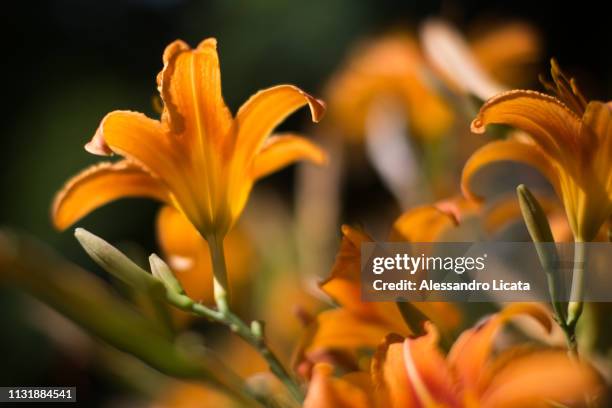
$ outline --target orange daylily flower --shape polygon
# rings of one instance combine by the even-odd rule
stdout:
[[[124,157],[122,161],[94,166],[73,178],[56,197],[52,212],[53,221],[58,230],[66,228],[99,206],[122,197],[144,196],[159,200],[183,214],[206,240],[221,240],[233,225],[243,209],[255,181],[297,160],[305,159],[321,164],[326,157],[319,148],[300,136],[288,135],[268,138],[273,129],[290,114],[304,105],[309,105],[313,121],[320,121],[325,108],[322,102],[291,85],[276,86],[256,93],[239,110],[234,118],[222,99],[219,63],[215,39],[209,37],[192,50],[184,41],[176,41],[167,46],[163,55],[163,68],[156,79],[163,105],[161,120],[151,119],[140,113],[128,111],[114,111],[105,116],[93,138],[86,146],[86,150],[96,155],[110,155],[114,153]]]
[[[331,401],[357,401],[360,407],[374,408],[378,407],[403,408],[433,407],[462,408],[509,408],[562,406],[587,406],[587,401],[591,404],[600,404],[604,389],[600,377],[590,365],[571,357],[562,349],[515,346],[497,355],[493,355],[495,337],[508,320],[520,314],[526,314],[534,318],[549,332],[553,323],[545,309],[534,304],[513,304],[474,327],[462,333],[456,341],[447,356],[443,356],[438,347],[438,331],[431,322],[426,322],[426,335],[414,338],[405,338],[395,335],[389,335],[378,349],[372,361],[369,373],[352,373],[342,378],[333,378],[326,367],[315,367],[305,404],[306,408],[334,406]],[[308,406],[309,401],[317,402]]]
[[[349,58],[345,65],[330,81],[327,92],[330,109],[330,120],[340,126],[347,137],[357,141],[363,136],[366,122],[372,104],[382,99],[389,99],[398,103],[404,109],[409,120],[411,134],[418,138],[429,139],[441,137],[453,123],[453,115],[450,107],[436,91],[426,76],[426,63],[422,55],[417,42],[412,36],[405,34],[391,34],[358,47]]]
[[[604,222],[612,216],[612,105],[596,101],[587,102],[572,79],[568,79],[553,60],[551,69],[554,85],[548,83],[547,88],[555,93],[555,97],[533,91],[515,90],[497,95],[486,102],[472,123],[472,132],[483,133],[489,124],[503,124],[512,126],[527,133],[529,137],[515,137],[489,143],[475,152],[465,165],[462,177],[462,188],[466,196],[477,199],[470,187],[470,179],[482,167],[500,161],[515,161],[525,163],[537,169],[551,182],[563,204],[575,241],[593,241]]]
[[[411,134],[418,139],[429,140],[444,136],[454,123],[454,114],[450,105],[439,90],[432,74],[439,74],[445,85],[455,91],[491,96],[491,90],[499,90],[502,85],[496,84],[495,79],[504,84],[517,82],[518,68],[534,62],[540,54],[540,46],[537,34],[529,26],[519,23],[504,24],[468,42],[463,36],[447,23],[437,20],[425,24],[420,33],[420,41],[408,33],[392,33],[364,43],[352,52],[343,66],[331,80],[327,88],[331,120],[338,125],[350,140],[359,141],[363,135],[369,112],[374,104],[388,100],[398,104],[406,114]]]
[[[329,278],[320,285],[322,290],[341,307],[324,311],[318,315],[315,323],[306,337],[301,351],[298,357],[307,361],[303,367],[308,376],[309,362],[324,359],[328,352],[339,353],[351,360],[358,358],[359,351],[368,348],[373,350],[388,333],[393,332],[405,335],[412,334],[412,329],[405,322],[397,305],[393,302],[365,302],[361,300],[360,262],[361,258],[360,246],[363,242],[374,242],[367,234],[346,226],[342,226],[343,239]],[[469,205],[466,200],[460,200],[454,205],[452,200],[438,204],[414,208],[397,219],[389,238],[396,241],[433,242],[445,231],[456,225],[457,218],[461,216],[461,204]],[[457,327],[461,319],[460,313],[452,304],[441,302],[414,302],[415,307],[435,322],[447,333]]]

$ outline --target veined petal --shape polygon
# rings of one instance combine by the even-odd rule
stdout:
[[[562,161],[583,151],[583,143],[579,140],[580,118],[559,100],[553,97],[538,92],[525,90],[514,90],[499,94],[488,100],[481,108],[477,116],[471,124],[471,128],[474,133],[484,133],[486,126],[490,124],[505,124],[524,131],[529,134],[542,149],[557,159]]]
[[[164,201],[169,201],[168,193],[162,184],[139,166],[131,162],[126,160],[115,163],[105,162],[88,168],[67,182],[63,189],[56,195],[52,208],[52,218],[54,225],[57,229],[64,230],[92,211],[101,206],[117,199],[127,197],[148,197]]]
[[[384,340],[379,346],[373,358],[371,366],[372,379],[376,396],[378,406],[391,407],[416,407],[420,406],[404,365],[403,352],[403,337],[391,334],[386,336]]]
[[[202,149],[202,144],[221,140],[227,133],[231,125],[231,115],[224,102],[221,89],[221,79],[216,39],[208,38],[200,43],[198,47],[192,50],[182,41],[175,41],[168,46],[164,53],[164,67],[158,78],[159,88],[165,107],[164,116],[173,132],[177,134],[184,134],[193,149]]]
[[[438,348],[439,335],[434,325],[428,321],[425,326],[426,334],[416,338],[407,338],[403,344],[403,362],[413,390],[419,402],[425,407],[454,406],[458,405],[455,380],[452,373]]]
[[[549,332],[553,329],[549,312],[541,306],[533,303],[514,303],[475,327],[462,333],[460,337],[456,340],[448,355],[448,362],[458,375],[464,386],[475,387],[491,354],[494,338],[506,322],[517,315],[525,314],[534,318]]]
[[[396,336],[388,336],[376,352],[372,364],[372,374],[375,390],[377,390],[381,406],[398,407],[422,407],[459,406],[453,376],[438,348],[438,334],[433,324],[429,323],[426,326],[426,334],[416,338],[408,338],[402,341]]]
[[[372,407],[367,391],[359,383],[355,384],[352,380],[354,376],[348,376],[337,378],[333,378],[333,368],[331,365],[322,363],[315,366],[313,376],[309,385],[307,395],[303,405],[304,408],[365,408]]]
[[[259,151],[264,141],[274,129],[278,125],[289,115],[304,105],[308,104],[311,112],[312,120],[317,123],[323,116],[325,109],[325,104],[294,86],[288,85],[279,85],[258,92],[242,105],[237,114],[235,121],[237,129],[236,151],[238,156],[237,160],[249,160]]]
[[[478,196],[474,194],[470,186],[471,179],[476,172],[482,168],[490,164],[501,161],[514,161],[523,163],[531,166],[537,169],[549,180],[561,197],[558,176],[550,158],[536,145],[512,140],[503,140],[488,143],[473,153],[466,163],[463,169],[461,183],[462,192],[467,198],[475,200],[481,200]]]
[[[519,355],[509,355],[506,359],[503,354],[497,360],[506,360],[499,364],[495,364],[487,375],[486,383],[482,387],[483,394],[480,399],[482,408],[505,408],[526,407],[543,408],[553,406],[554,402],[562,406],[591,406],[585,402],[590,401],[596,406],[600,405],[604,389],[603,383],[594,369],[581,360],[570,358],[564,350],[533,350]]]
[[[176,172],[169,162],[174,154],[160,122],[149,118],[139,112],[125,111],[113,111],[105,116],[92,139],[84,148],[92,154],[104,154],[105,152],[116,153],[134,161],[160,178],[165,179]]]
[[[266,176],[298,160],[308,160],[316,164],[321,165],[326,162],[326,155],[317,145],[302,137],[295,135],[287,135],[283,134],[274,136],[267,139],[259,152],[255,157],[253,162],[251,171],[253,179],[258,179]]]
[[[173,194],[173,204],[183,210],[191,219],[192,223],[201,226],[206,218],[196,201],[197,197],[193,191],[192,175],[188,162],[185,158],[188,152],[184,147],[172,140],[164,125],[158,121],[151,119],[140,113],[128,111],[115,111],[108,114],[102,121],[93,139],[87,146],[105,146],[113,152],[137,163],[158,178]]]
[[[601,177],[599,181],[603,187],[607,190],[609,197],[612,197],[612,105],[596,101],[588,103],[583,119],[583,125],[582,134],[587,133],[592,133],[597,140],[596,150],[594,153],[594,161],[593,165],[594,173],[597,177]],[[594,182],[592,180],[587,182]]]

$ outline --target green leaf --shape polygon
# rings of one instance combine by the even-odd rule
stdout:
[[[173,377],[203,381],[250,405],[257,405],[256,401],[250,396],[241,380],[214,357],[200,354],[192,355],[177,347],[164,334],[156,324],[135,311],[129,304],[115,296],[104,282],[92,274],[61,258],[47,247],[30,238],[0,230],[0,284],[8,283],[28,293],[52,307],[95,337],[122,351],[131,354],[162,373]],[[112,266],[118,259],[114,253],[110,259],[107,252],[100,258]]]

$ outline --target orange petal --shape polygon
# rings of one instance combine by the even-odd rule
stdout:
[[[325,163],[326,159],[326,154],[316,145],[305,138],[294,135],[277,135],[267,139],[264,143],[261,150],[255,157],[252,167],[252,178],[258,179],[266,176],[294,162],[301,160],[308,160],[316,164],[321,165]]]
[[[488,124],[505,124],[524,131],[529,134],[540,147],[554,158],[563,161],[568,158],[574,157],[582,148],[579,138],[580,124],[580,118],[566,106],[557,99],[547,95],[533,91],[521,90],[514,90],[499,94],[488,100],[481,108],[477,116],[471,124],[471,128],[474,133],[483,133]]]
[[[236,147],[240,150],[242,157],[237,158],[247,160],[255,155],[261,147],[264,141],[276,127],[289,115],[304,105],[308,104],[311,112],[312,120],[317,123],[323,116],[325,109],[325,104],[294,86],[288,85],[279,85],[258,92],[242,105],[236,116],[237,136]]]
[[[584,133],[592,133],[597,140],[597,149],[594,153],[594,163],[592,163],[595,175],[601,179],[595,180],[589,180],[588,183],[596,183],[607,191],[608,196],[612,199],[612,105],[596,101],[588,103],[583,119],[582,137],[587,137]]]
[[[539,147],[534,144],[526,143],[513,140],[502,140],[488,143],[473,153],[466,163],[463,169],[461,182],[461,186],[464,196],[473,200],[480,200],[480,198],[473,193],[470,186],[471,180],[475,173],[482,168],[490,164],[501,161],[514,161],[523,163],[532,166],[541,172],[555,188],[558,193],[560,193],[559,183],[556,171],[551,160]]]
[[[383,406],[398,407],[410,407],[459,406],[456,395],[456,389],[452,374],[438,348],[438,334],[433,324],[429,323],[426,326],[426,334],[416,338],[408,338],[401,342],[397,342],[397,337],[389,336],[379,348],[374,357],[372,364],[372,375],[375,388],[378,392],[379,399]]]
[[[175,169],[168,163],[174,155],[172,147],[164,132],[163,128],[160,122],[149,118],[139,112],[125,111],[113,111],[105,116],[91,141],[85,147],[90,153],[101,154],[107,151],[119,154],[134,161],[154,174],[163,179],[176,174]]]
[[[503,83],[509,85],[517,85],[529,79],[530,68],[539,61],[541,50],[541,43],[538,33],[529,25],[519,22],[511,22],[494,27],[470,43],[472,52],[480,64],[492,76]]]
[[[553,406],[605,406],[601,398],[604,391],[603,383],[594,369],[582,361],[570,358],[564,350],[534,350],[518,356],[499,356],[503,363],[495,365],[488,374],[486,384],[483,384],[482,395],[480,400],[482,408],[517,408],[524,407],[543,408]]]
[[[305,354],[307,355],[325,350],[342,351],[354,355],[359,351],[368,348],[374,349],[388,333],[392,331],[386,323],[374,320],[365,319],[343,308],[324,311],[317,316],[316,325],[313,335],[305,347]],[[401,317],[398,312],[398,318],[401,319]]]
[[[422,242],[435,242],[441,236],[443,232],[457,225],[458,221],[455,216],[451,213],[443,211],[434,205],[426,205],[411,209],[403,214],[394,222],[389,239],[393,241]]]
[[[361,243],[366,242],[372,242],[372,239],[364,233],[345,225],[342,228],[343,236],[341,244],[334,264],[331,271],[330,277],[320,284],[322,290],[340,305],[356,313],[364,315],[372,316],[372,303],[361,302],[360,281],[360,275]]]
[[[174,133],[183,134],[188,138],[188,143],[192,146],[202,146],[201,143],[210,143],[214,141],[220,141],[226,136],[231,124],[231,115],[224,102],[221,89],[221,79],[216,39],[208,38],[200,43],[197,48],[191,50],[183,41],[175,41],[168,46],[164,53],[164,67],[159,76],[159,90],[165,105],[164,116]]]
[[[396,335],[388,335],[380,345],[374,355],[371,366],[372,378],[378,406],[393,407],[415,407],[420,406],[416,395],[410,381],[404,362],[403,339]]]
[[[128,111],[115,111],[106,115],[92,140],[86,147],[90,150],[102,146],[135,162],[159,178],[173,194],[173,202],[193,218],[192,222],[199,225],[203,224],[203,216],[194,196],[191,174],[188,169],[189,161],[187,148],[171,138],[164,125],[140,113]]]
[[[60,230],[64,230],[89,213],[99,207],[117,199],[127,197],[148,197],[164,201],[168,200],[167,193],[159,181],[153,178],[150,174],[134,163],[125,160],[115,163],[105,162],[88,168],[67,182],[63,189],[56,195],[52,208],[52,219],[55,227]]]
[[[207,304],[213,304],[213,276],[209,249],[207,244],[196,229],[183,214],[170,206],[164,206],[157,216],[157,230],[158,240],[165,258],[188,295],[197,301]],[[251,264],[254,260],[250,244],[239,228],[234,228],[225,239],[225,250],[228,264],[230,289],[237,290],[247,279]]]
[[[368,393],[360,385],[351,381],[352,377],[336,378],[333,377],[333,366],[326,364],[317,364],[314,368],[313,376],[308,388],[308,392],[305,400],[303,404],[303,408],[365,408],[372,407]]]
[[[532,317],[542,324],[549,333],[552,328],[552,324],[549,313],[544,307],[531,303],[516,303],[507,307],[484,322],[469,330],[463,332],[453,345],[448,356],[449,363],[457,373],[464,386],[471,387],[476,386],[492,350],[494,337],[508,320],[517,315],[524,314]]]

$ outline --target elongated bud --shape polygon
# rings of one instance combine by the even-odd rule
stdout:
[[[545,213],[540,204],[526,186],[521,184],[517,188],[517,194],[524,221],[531,237],[534,242],[555,242]]]
[[[521,184],[517,188],[517,194],[523,218],[529,233],[535,245],[539,260],[546,274],[547,282],[551,304],[555,313],[555,318],[565,331],[566,311],[559,300],[563,295],[560,287],[561,281],[558,270],[559,260],[559,256],[548,220],[544,211],[539,203],[527,187]]]
[[[164,298],[166,292],[162,283],[149,273],[138,266],[119,250],[104,240],[82,228],[75,229],[75,236],[81,245],[91,258],[102,268],[126,284],[136,289],[150,294],[158,298]]]
[[[182,286],[170,268],[159,256],[155,254],[151,254],[149,258],[152,274],[162,282],[167,289],[172,291],[176,293],[185,294],[184,290]]]
[[[187,296],[182,286],[168,265],[156,254],[151,254],[149,260],[153,276],[160,280],[166,288],[166,293],[167,301],[177,307],[184,309],[188,309],[193,305],[194,301]]]

